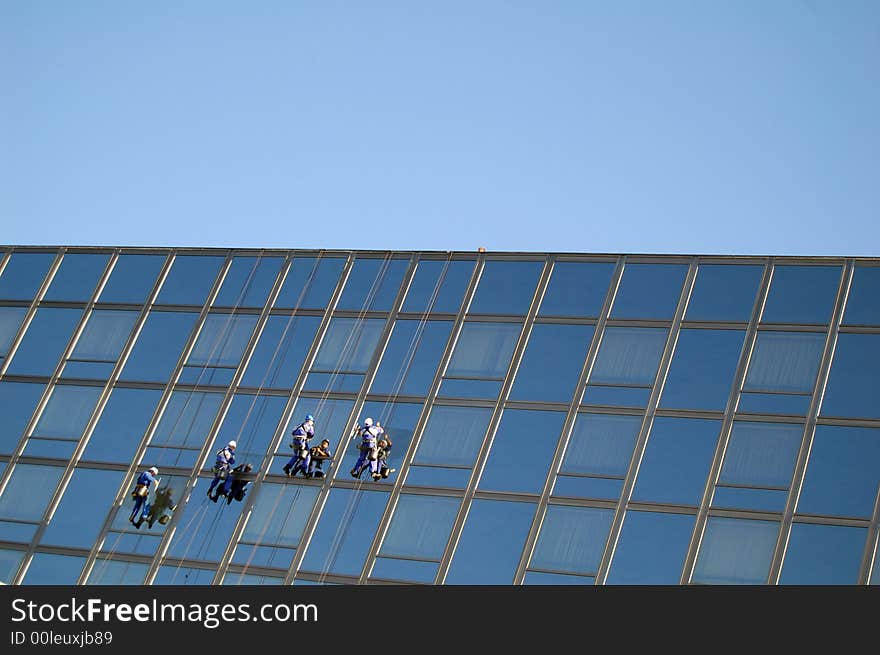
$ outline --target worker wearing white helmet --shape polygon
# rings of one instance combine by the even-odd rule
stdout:
[[[358,430],[361,440],[358,446],[360,451],[358,459],[350,473],[352,477],[359,478],[368,465],[366,460],[370,459],[370,466],[375,467],[378,437],[384,434],[384,430],[378,421],[374,422],[372,418],[368,417],[364,420],[363,426],[359,426]]]
[[[215,475],[207,491],[207,496],[216,502],[217,498],[213,493],[216,486],[229,475],[235,463],[235,452],[237,445],[235,440],[231,440],[224,448],[217,452],[213,471]]]
[[[129,518],[130,523],[138,523],[149,514],[150,506],[148,502],[151,487],[155,487],[158,483],[158,468],[153,466],[138,476],[132,496],[135,502],[134,507]]]

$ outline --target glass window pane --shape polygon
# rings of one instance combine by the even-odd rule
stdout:
[[[651,389],[647,387],[638,388],[614,386],[588,385],[581,400],[581,404],[586,405],[644,408],[647,404]]]
[[[428,464],[442,466],[473,466],[487,429],[492,410],[484,408],[441,406],[434,405],[413,459],[415,464]]]
[[[0,519],[12,519],[26,521],[40,521],[47,506],[56,488],[64,469],[60,467],[28,464],[18,464],[14,469],[10,478],[0,498]],[[3,533],[6,524],[0,523],[0,540],[4,539]]]
[[[318,487],[292,484],[284,485],[263,483],[259,489],[255,499],[252,513],[240,538],[240,543],[249,543],[294,548],[298,545],[318,493]],[[238,558],[238,550],[244,550],[241,544],[235,553]]]
[[[99,461],[125,463],[130,462],[154,412],[162,395],[161,390],[151,390],[116,388],[111,395],[95,427],[83,454],[83,459]]]
[[[588,475],[626,476],[636,439],[643,419],[638,416],[624,416],[581,413],[577,417],[559,472]]]
[[[17,445],[28,422],[45,388],[43,384],[34,384],[16,383],[5,381],[0,384],[0,415],[4,416],[0,424],[0,454],[11,454]]]
[[[377,558],[370,574],[370,580],[397,580],[415,583],[432,584],[436,576],[440,565],[436,562],[430,562],[415,560],[397,559],[381,557]]]
[[[0,307],[0,363],[2,363],[2,359],[6,356],[18,330],[27,312],[27,308],[21,307]]]
[[[595,576],[590,576],[574,575],[527,571],[523,580],[523,585],[549,585],[553,586],[562,585],[595,585]]]
[[[744,584],[759,585],[766,584],[770,565],[779,529],[779,523],[774,521],[760,521],[715,517],[709,517],[692,578],[693,583],[716,584]]]
[[[529,566],[530,568],[573,573],[594,574],[598,568],[615,512],[610,509],[604,509],[550,505],[547,510]]]
[[[120,379],[159,382],[167,382],[180,356],[198,317],[197,313],[167,312],[154,312],[149,314],[121,373]]]
[[[475,264],[474,260],[440,261],[424,260],[419,262],[413,279],[402,307],[402,311],[422,313],[426,312],[449,313],[457,313],[460,309],[465,291],[472,275]]]
[[[614,267],[613,263],[555,262],[547,290],[541,303],[539,314],[545,316],[561,316],[598,317],[607,294]]]
[[[72,301],[85,302],[91,298],[100,277],[109,261],[110,255],[106,254],[67,253],[64,257],[43,299],[54,301]]]
[[[279,577],[250,574],[238,573],[230,571],[225,576],[222,583],[224,585],[281,585],[283,582],[283,578]]]
[[[166,259],[166,255],[145,255],[129,254],[119,256],[107,282],[100,294],[98,301],[104,303],[129,303],[142,304],[147,300]]]
[[[525,315],[530,307],[544,263],[537,261],[486,261],[468,313],[494,314]]]
[[[469,377],[495,379],[503,378],[507,370],[518,337],[522,327],[521,324],[465,322],[457,341],[445,374],[448,377]]]
[[[617,500],[620,496],[623,488],[623,478],[608,478],[576,476],[561,474],[555,480],[551,495],[555,497],[567,497]]]
[[[494,437],[488,459],[479,483],[479,489],[532,493],[540,493],[544,485],[553,454],[560,435],[565,416],[564,412],[516,410],[506,410]]]
[[[42,538],[41,544],[80,547],[90,550],[103,524],[124,476],[124,472],[77,468],[74,473],[55,512]]]
[[[160,567],[151,585],[211,585],[216,572],[214,569],[201,569],[170,565],[165,565]]]
[[[831,426],[817,426],[798,506],[798,513],[860,517],[867,518],[871,516],[880,481],[880,429]]]
[[[82,314],[82,309],[50,308],[41,308],[37,312],[12,358],[6,373],[12,375],[51,376],[77,325]]]
[[[632,496],[632,500],[698,506],[701,500],[709,469],[713,458],[720,429],[721,421],[659,417],[653,423]]]
[[[876,373],[880,368],[880,335],[872,334],[839,334],[828,383],[822,405],[822,415],[849,417],[880,418],[880,407],[876,387]]]
[[[88,585],[142,585],[150,565],[142,563],[103,559],[97,559],[87,581]]]
[[[372,393],[419,395],[423,396],[427,394],[449,337],[452,326],[451,321],[434,321],[398,320],[395,324],[390,338],[371,388]]]
[[[736,421],[733,426],[729,442],[725,454],[719,482],[760,487],[789,487],[803,433],[803,426],[797,424],[763,423]]]
[[[688,304],[685,318],[689,320],[706,321],[733,321],[746,322],[750,320],[764,267],[756,265],[715,265],[701,264],[698,269],[695,285]]]
[[[765,307],[761,318],[762,322],[827,324],[830,319],[841,276],[841,268],[834,266],[805,266],[775,265],[774,271]]]
[[[0,582],[7,584],[12,584],[13,579],[16,574],[22,560],[25,554],[24,551],[6,550],[0,550]]]
[[[660,404],[663,407],[687,409],[724,410],[730,391],[744,340],[745,331],[683,329],[680,333]]]
[[[825,334],[813,333],[759,332],[750,363],[744,389],[748,391],[777,391],[793,393],[811,393],[815,382],[825,338]]]
[[[626,264],[611,312],[611,318],[654,319],[671,319],[674,315],[680,296],[683,283],[689,266],[682,264]]]
[[[225,260],[223,256],[177,255],[158,295],[156,302],[161,304],[194,305],[203,306]]]
[[[97,310],[91,313],[71,355],[71,359],[106,361],[115,362],[122,350],[134,324],[138,316],[138,312],[128,311]]]
[[[337,488],[331,490],[315,532],[310,542],[301,569],[306,571],[357,576],[361,573],[371,541],[363,536],[375,533],[388,499],[388,494],[380,492],[357,491]]]
[[[60,555],[45,553],[36,553],[31,562],[22,583],[28,585],[74,585],[78,578],[86,561],[86,557]]]
[[[191,502],[176,511],[182,513],[180,526],[192,526],[187,529],[176,530],[168,550],[169,556],[199,561],[218,561],[222,556],[241,513],[242,503],[205,503]],[[201,478],[197,482],[193,491],[192,499],[204,498],[203,490],[207,488],[210,479]],[[196,524],[191,523],[195,518]]]
[[[214,306],[242,307],[258,307],[264,305],[275,282],[284,261],[284,257],[247,257],[243,256],[233,258],[216,298],[212,301]]]
[[[594,332],[594,326],[577,325],[535,324],[532,330],[510,394],[511,399],[570,403]]]
[[[633,511],[627,511],[606,584],[633,585],[678,585],[696,518],[690,515]]]
[[[198,452],[206,439],[221,403],[223,394],[219,393],[175,391],[171,396],[153,435],[144,460],[159,466],[194,466]]]
[[[12,254],[5,267],[0,274],[0,299],[11,300],[32,300],[36,294],[56,256],[54,253],[25,253],[20,252]]]
[[[880,295],[880,267],[856,266],[854,270],[853,277],[844,316],[844,323],[851,325],[880,325],[880,303],[876,302]]]
[[[102,387],[85,387],[62,385],[58,385],[53,388],[50,397],[32,433],[34,436],[61,437],[79,439],[83,431],[102,391]]]
[[[590,378],[590,384],[652,386],[667,337],[667,330],[663,328],[642,328],[610,327],[605,330],[599,351]]]
[[[387,311],[391,309],[409,264],[409,259],[379,259],[357,258],[354,263],[337,306],[338,310],[379,311]]]
[[[329,258],[295,257],[293,261],[274,305],[276,307],[310,309],[323,309],[328,305],[345,264],[345,258]]]
[[[397,506],[381,546],[380,555],[409,557],[439,562],[446,545],[461,502],[459,498],[402,494],[399,498]]]
[[[331,371],[366,372],[368,366],[379,340],[385,323],[384,319],[332,318],[313,365],[313,370]]]
[[[265,324],[240,385],[267,388],[291,388],[297,380],[321,319],[317,317],[307,316],[296,317],[290,316],[269,316]]]
[[[259,317],[253,315],[209,314],[206,319],[187,362],[188,365],[214,366],[237,366],[241,358]]]
[[[458,544],[455,550],[445,582],[447,584],[484,585],[498,584],[511,585],[522,554],[523,545],[535,513],[535,504],[475,499],[472,503]]]
[[[243,394],[236,394],[230,405],[204,466],[209,468],[214,465],[215,454],[231,440],[235,440],[237,444],[235,456],[237,464],[250,463],[256,470],[266,452],[275,434],[282,412],[287,401],[287,397]]]
[[[781,572],[779,584],[786,585],[854,585],[858,583],[859,571],[868,531],[864,528],[798,523],[793,523],[788,545]]]

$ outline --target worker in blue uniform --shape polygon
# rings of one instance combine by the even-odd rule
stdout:
[[[215,475],[207,491],[208,497],[216,502],[216,497],[213,493],[218,484],[226,480],[232,470],[235,463],[235,452],[237,445],[236,441],[230,440],[224,448],[217,452],[213,471]]]
[[[138,476],[132,496],[134,500],[134,507],[128,520],[133,523],[138,523],[148,516],[150,510],[149,497],[151,492],[158,484],[158,468],[153,466]]]
[[[315,435],[315,428],[314,417],[309,413],[303,422],[292,431],[292,441],[291,446],[294,450],[294,454],[283,468],[284,471],[287,476],[294,476],[301,470],[304,476],[308,476],[311,459],[309,449],[309,442]]]
[[[377,456],[378,438],[385,432],[378,421],[374,423],[373,418],[367,417],[364,421],[363,426],[358,426],[358,433],[360,436],[360,442],[358,446],[360,451],[358,459],[350,472],[352,477],[359,478],[368,465],[367,462],[369,459],[369,466],[373,471],[377,471]]]

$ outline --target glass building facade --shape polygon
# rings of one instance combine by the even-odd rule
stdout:
[[[3,246],[0,257],[0,580],[10,584],[878,584],[880,454],[880,259],[506,253],[25,247]],[[281,468],[291,455],[290,433],[308,413],[315,415],[317,440],[328,438],[334,458],[324,479],[286,476]],[[177,505],[166,523],[134,527],[128,520],[135,477],[154,465]],[[368,416],[380,421],[393,441],[388,479],[353,478],[358,423]],[[216,451],[236,439],[238,461],[252,463],[249,491],[240,502],[210,502],[206,495]]]

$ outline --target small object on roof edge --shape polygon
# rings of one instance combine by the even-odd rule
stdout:
[[[483,247],[478,247],[478,252],[482,253],[486,252],[486,249]]]

